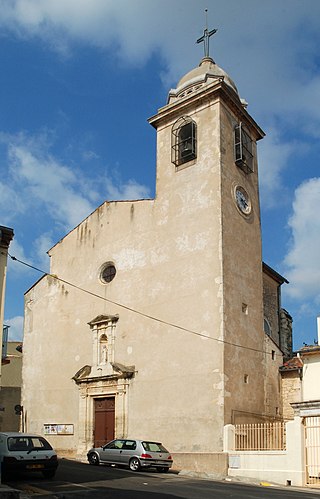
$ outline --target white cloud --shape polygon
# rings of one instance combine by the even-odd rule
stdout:
[[[78,169],[74,166],[68,166],[62,163],[50,154],[50,144],[45,135],[30,137],[20,134],[18,136],[6,137],[6,142],[8,150],[8,161],[10,175],[5,183],[0,183],[0,192],[6,193],[0,204],[3,213],[8,213],[6,218],[13,218],[24,213],[26,217],[31,210],[43,210],[53,221],[68,230],[78,224],[92,212],[98,202],[107,198],[112,200],[139,199],[149,196],[149,188],[131,179],[124,183],[119,179],[108,176],[105,182],[105,191],[102,190],[102,184],[98,178],[88,178]],[[46,237],[53,238],[47,232]],[[1,142],[5,142],[3,136]],[[9,199],[12,193],[12,200]]]
[[[1,224],[4,225],[10,225],[12,221],[17,213],[23,213],[24,207],[20,197],[16,191],[10,186],[8,182],[0,181],[0,202]]]
[[[35,267],[44,272],[49,272],[50,261],[47,252],[55,243],[48,232],[41,235],[33,241],[31,246],[28,248],[31,255],[32,253],[32,259],[27,255],[23,246],[16,235],[10,244],[9,253],[12,257],[8,256],[8,272],[17,275],[18,273],[21,277],[21,274],[25,275],[35,271],[30,267]]]
[[[237,83],[240,93],[249,100],[249,111],[269,125],[275,116],[281,116],[281,121],[303,131],[320,129],[320,107],[313,104],[320,99],[320,79],[317,73],[317,61],[320,38],[319,32],[320,2],[313,0],[270,0],[264,3],[253,0],[230,0],[226,2],[182,0],[123,0],[119,2],[103,0],[2,0],[0,23],[1,27],[24,37],[38,37],[54,49],[69,55],[81,44],[94,46],[105,50],[107,58],[111,47],[112,58],[128,66],[144,64],[156,52],[161,56],[163,63],[163,79],[168,87],[173,84],[202,57],[203,49],[195,42],[202,32],[205,23],[204,9],[209,8],[209,26],[218,28],[218,34],[210,40],[211,53]],[[254,16],[254,22],[248,23],[248,11]],[[245,33],[239,26],[246,26]],[[282,148],[286,155],[286,143]],[[276,146],[281,147],[281,140]]]
[[[57,242],[53,240],[50,233],[44,233],[36,239],[34,244],[35,252],[37,256],[37,265],[41,270],[45,272],[49,272],[50,262],[49,255],[48,257],[47,251]]]
[[[21,316],[17,316],[10,319],[5,319],[4,323],[9,326],[10,326],[8,340],[11,341],[22,341],[23,339],[23,326],[24,318]]]
[[[209,24],[219,29],[218,35],[210,41],[213,54],[219,54],[219,59],[239,68],[247,79],[253,70],[255,77],[253,85],[261,91],[265,91],[266,86],[273,86],[275,82],[284,82],[289,75],[291,81],[285,81],[291,85],[303,77],[305,70],[310,74],[315,67],[312,58],[317,56],[318,46],[308,42],[308,32],[315,38],[318,30],[319,1],[311,0],[270,0],[264,3],[253,0],[230,0],[226,3],[218,3],[213,0],[174,0],[122,0],[118,2],[105,0],[1,0],[1,26],[24,36],[36,36],[56,47],[72,45],[76,41],[104,48],[112,46],[120,57],[128,63],[139,64],[146,61],[156,50],[160,50],[173,76],[180,76],[183,69],[189,69],[190,57],[197,61],[202,55],[202,49],[194,43],[203,30],[205,21],[204,9],[209,8]],[[254,16],[254,22],[248,23],[248,12]],[[246,30],[239,35],[239,26],[246,25]],[[279,71],[269,71],[275,64]],[[289,95],[282,104],[288,105]],[[223,58],[224,50],[228,52],[228,57]],[[188,52],[188,58],[180,56]],[[256,82],[265,82],[262,87]],[[303,29],[304,37],[299,35]]]
[[[92,211],[92,206],[78,188],[79,186],[79,179],[76,174],[72,169],[58,163],[55,159],[48,155],[39,156],[29,148],[30,144],[10,144],[9,151],[10,166],[12,173],[16,180],[24,185],[24,189],[35,203],[42,205],[49,211],[52,218],[68,227],[72,227],[76,225]]]
[[[109,178],[106,182],[107,192],[107,200],[129,200],[142,199],[150,197],[150,189],[143,185],[139,184],[133,180],[130,180],[125,183],[119,183],[119,185],[115,185],[113,180]]]
[[[272,208],[279,205],[279,199],[284,202],[285,194],[285,190],[282,181],[282,177],[290,157],[295,151],[299,149],[301,154],[301,145],[297,144],[297,143],[281,142],[279,135],[275,129],[269,129],[266,137],[258,144],[259,160],[259,168],[260,190],[261,204],[266,208]]]
[[[291,283],[287,291],[288,295],[295,299],[300,299],[304,301],[312,300],[315,303],[320,304],[320,268],[319,264],[320,246],[320,219],[319,215],[320,195],[320,178],[313,178],[304,182],[296,189],[294,198],[292,215],[289,221],[289,226],[292,232],[292,237],[291,246],[285,259],[285,263],[289,270],[287,273],[288,278]]]
[[[28,264],[29,265],[33,265],[32,261],[28,259],[26,255],[23,247],[20,243],[16,235],[15,236],[10,244],[9,251],[9,255],[19,260]],[[25,274],[30,271],[28,266],[21,265],[17,265],[17,263],[9,257],[8,260],[8,271],[21,274],[21,273]]]

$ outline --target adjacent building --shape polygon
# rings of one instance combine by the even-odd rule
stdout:
[[[315,426],[320,427],[320,392],[318,382],[320,374],[320,317],[317,318],[318,334],[317,339],[313,345],[305,345],[290,359],[280,368],[282,380],[284,418],[288,419],[292,419],[296,416],[305,417],[316,417],[318,420]]]
[[[22,373],[22,347],[21,342],[9,341],[7,347],[6,363],[2,368],[0,399],[0,406],[1,410],[0,415],[0,431],[18,431],[22,429],[21,412],[18,408],[21,406],[21,395]]]
[[[0,324],[1,346],[2,344],[1,353],[0,376],[0,389],[1,387],[1,366],[6,360],[7,347],[8,333],[8,326],[3,324],[4,318],[5,291],[6,287],[7,262],[9,246],[14,236],[13,229],[0,225]]]

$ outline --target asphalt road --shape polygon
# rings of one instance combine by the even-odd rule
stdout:
[[[320,499],[320,490],[310,489],[295,489],[291,487],[267,487],[231,482],[214,481],[180,476],[172,472],[165,474],[148,471],[134,473],[129,470],[103,466],[95,467],[88,464],[65,460],[61,460],[56,476],[52,481],[42,478],[41,474],[15,476],[4,482],[11,487],[22,491],[25,498],[44,499],[56,498],[63,499],[73,498],[86,499],[96,498],[115,499],[175,499],[179,498],[194,499],[260,499],[281,499],[310,499],[315,498]]]

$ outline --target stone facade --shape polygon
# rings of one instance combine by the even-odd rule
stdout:
[[[280,343],[282,351],[284,355],[284,361],[288,360],[293,357],[293,353],[292,346],[293,348],[292,337],[292,323],[293,321],[291,316],[285,309],[281,308],[280,311]]]
[[[301,388],[302,384],[302,363],[299,362],[299,365],[297,365],[297,361],[295,361],[296,366],[282,371],[282,387],[283,409],[283,416],[284,420],[289,420],[294,419],[294,410],[291,405],[293,403],[300,402],[301,400],[302,392]]]
[[[281,403],[278,369],[282,355],[277,342],[266,339],[263,327],[263,279],[256,143],[264,134],[242,104],[232,80],[209,58],[205,58],[196,69],[187,74],[169,94],[168,104],[149,120],[157,134],[157,178],[155,199],[104,203],[49,251],[51,262],[50,274],[44,277],[26,293],[23,380],[23,403],[27,412],[27,430],[41,432],[50,424],[56,428],[67,423],[72,430],[67,436],[57,433],[49,438],[61,454],[83,456],[101,433],[100,419],[105,417],[102,427],[113,428],[117,437],[130,437],[161,440],[175,454],[189,463],[201,453],[225,470],[223,451],[223,429],[225,424],[242,420],[274,418]],[[250,171],[235,161],[235,130],[244,125],[252,141]],[[100,415],[104,401],[111,402],[104,415]],[[272,314],[279,316],[279,302]],[[190,154],[187,162],[183,158],[183,153]]]
[[[264,329],[266,334],[271,337],[274,342],[279,346],[284,355],[284,359],[287,360],[292,357],[292,318],[286,310],[281,308],[281,287],[283,283],[288,283],[288,281],[274,270],[264,263],[263,266],[263,293],[264,315]]]

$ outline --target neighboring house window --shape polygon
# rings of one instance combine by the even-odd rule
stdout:
[[[181,165],[195,159],[197,154],[197,149],[196,124],[189,116],[185,116],[178,119],[173,126],[172,131],[172,162],[177,166]]]
[[[265,317],[264,319],[264,332],[269,336],[273,335],[272,334],[272,330],[269,322]]]
[[[235,131],[234,135],[235,141],[235,162],[237,166],[241,168],[244,172],[248,174],[254,172],[253,163],[253,153],[252,140],[247,132],[244,128],[242,122],[239,125],[235,127]]]

